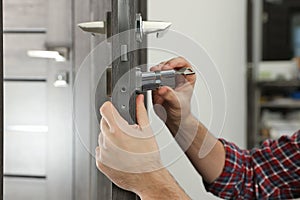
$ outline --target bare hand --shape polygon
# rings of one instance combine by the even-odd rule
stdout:
[[[99,147],[96,148],[96,153],[97,167],[109,178],[117,185],[122,188],[131,191],[138,192],[145,189],[147,182],[146,180],[157,176],[155,173],[164,167],[161,163],[159,150],[151,129],[148,118],[147,112],[144,105],[144,96],[140,94],[137,98],[137,119],[138,125],[129,125],[120,115],[115,108],[110,102],[106,102],[101,108],[100,111],[102,116],[101,125],[101,132],[99,136]]]
[[[178,128],[182,122],[182,120],[189,119],[191,115],[191,100],[196,80],[196,75],[189,75],[176,80],[177,87],[173,90],[172,88],[165,86],[160,88],[152,93],[153,103],[156,114],[166,123],[169,128],[174,126]],[[165,70],[185,68],[191,68],[191,64],[183,58],[179,57],[162,63],[160,65],[152,67],[150,70],[152,71],[161,70]]]

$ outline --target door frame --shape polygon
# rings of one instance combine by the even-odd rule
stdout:
[[[0,138],[0,174],[1,178],[0,185],[0,199],[3,199],[3,139],[4,135],[3,128],[3,89],[3,15],[2,0],[0,0],[0,21],[1,31],[0,41],[1,45],[0,56],[1,61],[0,62],[0,85],[0,116],[1,114],[0,121],[0,129],[1,133]]]

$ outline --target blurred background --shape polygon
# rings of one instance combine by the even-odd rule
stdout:
[[[76,25],[81,22],[106,20],[106,10],[111,9],[110,0],[3,0],[4,18],[4,107],[5,114],[4,141],[4,200],[44,200],[60,199],[65,200],[102,199],[108,193],[107,185],[109,181],[97,171],[94,158],[85,148],[93,149],[97,143],[98,127],[92,119],[94,114],[88,107],[81,112],[82,126],[87,132],[80,140],[75,132],[72,114],[76,106],[90,105],[92,97],[82,95],[82,101],[74,104],[73,90],[75,78],[81,64],[93,48],[106,38],[102,36],[91,36],[79,30]],[[170,21],[173,25],[171,29],[180,32],[203,46],[217,66],[224,83],[227,96],[227,115],[224,127],[219,136],[235,143],[242,148],[258,147],[265,139],[275,139],[283,135],[290,135],[300,128],[300,1],[290,0],[229,0],[225,1],[215,0],[148,0],[147,6],[148,18],[154,20]],[[219,199],[205,191],[201,178],[193,168],[186,157],[182,156],[168,168],[192,199]],[[209,100],[205,85],[200,81],[196,91],[200,114],[199,118],[204,124],[208,125],[211,114],[208,108]],[[159,63],[171,56],[148,51],[148,63]],[[168,136],[159,139],[169,141]],[[152,38],[148,38],[149,45],[153,42]],[[85,140],[86,148],[80,141]],[[86,84],[91,82],[87,77]]]

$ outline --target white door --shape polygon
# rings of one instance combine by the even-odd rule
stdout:
[[[4,200],[21,200],[72,199],[72,152],[73,144],[72,119],[72,80],[70,75],[72,71],[72,58],[70,53],[72,41],[71,37],[71,1],[67,0],[52,1],[44,0],[6,0],[3,2],[4,16],[4,132]],[[66,85],[61,84],[66,77]]]

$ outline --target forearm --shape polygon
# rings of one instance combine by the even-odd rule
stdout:
[[[191,116],[183,120],[180,124],[168,123],[167,125],[172,134],[174,135],[178,143],[185,152],[188,157],[197,171],[201,174],[203,178],[207,183],[211,183],[219,177],[223,170],[225,161],[225,150],[223,144],[211,134],[209,132],[205,126],[199,122],[196,118],[191,115]]]
[[[145,176],[145,180],[142,182],[145,184],[142,190],[136,191],[135,192],[139,195],[142,200],[157,200],[155,199],[167,200],[171,199],[178,200],[176,199],[185,200],[191,200],[188,196],[172,176],[166,169],[163,169],[156,172],[152,172]]]

